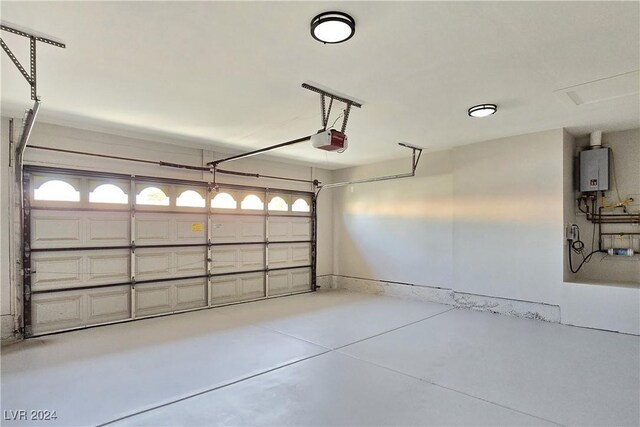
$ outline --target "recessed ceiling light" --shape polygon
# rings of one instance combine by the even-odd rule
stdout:
[[[355,32],[355,22],[352,17],[342,12],[331,11],[322,13],[314,17],[311,22],[311,34],[314,39],[326,44],[334,44],[343,42],[351,38]]]
[[[473,117],[480,118],[489,116],[497,112],[497,106],[494,104],[481,104],[472,107],[468,109],[468,116]]]

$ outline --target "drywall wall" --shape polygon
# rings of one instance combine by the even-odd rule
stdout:
[[[335,274],[357,278],[403,282],[425,286],[452,288],[452,188],[451,151],[423,153],[415,178],[376,182],[325,190],[333,193],[334,207]],[[335,181],[346,181],[375,176],[382,176],[409,172],[411,168],[411,152],[406,149],[406,158],[383,163],[334,171]],[[320,198],[332,196],[323,193]]]
[[[5,331],[13,331],[12,300],[12,291],[10,283],[10,241],[9,235],[10,224],[9,217],[6,213],[10,211],[10,187],[13,181],[9,165],[9,122],[7,118],[2,118],[0,124],[0,131],[2,135],[0,139],[0,212],[3,212],[0,216],[0,324],[3,338],[6,334]]]
[[[619,132],[603,133],[602,140],[603,146],[611,148],[612,156],[611,189],[604,194],[607,204],[618,203],[618,192],[623,200],[631,196],[635,201],[628,207],[629,212],[640,212],[640,128]],[[593,256],[590,262],[585,264],[577,274],[565,273],[565,281],[585,283],[640,284],[640,255],[632,257],[611,256],[598,253]],[[580,228],[582,239],[590,251],[592,234],[595,229],[593,224],[587,220],[585,215],[576,209],[576,199],[580,193],[571,190],[571,199],[566,207],[570,219],[566,222],[577,224]],[[632,247],[640,254],[640,239],[640,235],[625,236],[605,236],[603,240],[603,248],[616,247]],[[630,232],[640,233],[640,224],[602,224],[602,232]],[[572,152],[566,153],[572,158],[590,145],[588,136],[576,139]],[[581,259],[578,255],[573,255],[574,264]],[[595,239],[595,249],[597,249],[597,233]],[[566,174],[566,179],[571,179],[571,174]],[[618,208],[615,213],[623,213]]]
[[[561,317],[564,324],[614,331],[631,334],[640,335],[640,288],[636,285],[600,285],[593,283],[579,283],[565,282],[562,287]]]
[[[564,224],[573,220],[573,191],[571,181],[574,138],[566,131],[559,129],[478,143],[435,153],[424,152],[416,178],[359,185],[334,190],[334,281],[337,286],[367,292],[423,299],[474,309],[495,311],[575,325],[640,334],[640,288],[636,286],[617,287],[564,283],[566,269]],[[396,173],[407,170],[409,162],[395,160],[368,166],[334,171],[334,179],[341,180]],[[417,286],[439,287],[443,290],[424,289]]]
[[[454,172],[454,289],[463,292],[558,305],[559,285],[562,281],[563,202],[563,131],[560,129],[506,138],[455,148],[453,152]]]
[[[575,223],[575,213],[576,207],[574,187],[574,179],[573,175],[574,169],[574,156],[576,144],[575,137],[566,131],[563,131],[563,213],[565,231],[570,224]],[[563,275],[565,281],[573,276],[568,261],[570,243],[565,237],[563,251]]]
[[[474,144],[444,151],[423,153],[416,177],[351,186],[334,190],[334,216],[335,272],[338,276],[405,283],[416,285],[446,288],[461,292],[544,303],[557,304],[558,286],[562,281],[562,188],[563,130],[555,130]],[[410,159],[405,159],[335,171],[334,178],[338,181],[406,172],[410,167]]]
[[[110,134],[54,125],[38,122],[35,126],[25,154],[25,164],[111,172],[192,180],[209,180],[209,173],[162,167],[119,160],[90,157],[35,149],[34,146],[50,147],[158,161],[162,160],[177,163],[201,166],[212,160],[227,155],[209,150],[161,143],[150,140],[136,139]],[[2,214],[2,231],[0,235],[2,255],[2,266],[1,287],[3,323],[2,336],[13,333],[13,318],[20,306],[18,284],[9,280],[9,250],[19,250],[19,238],[10,236],[6,231],[9,227],[8,216]],[[224,164],[225,169],[310,180],[315,179],[325,182],[332,181],[332,172],[308,166],[252,158]],[[317,270],[318,277],[333,273],[332,237],[332,223],[333,199],[324,197],[318,203],[318,247]],[[218,175],[218,182],[310,191],[312,186],[308,184],[269,179],[259,179],[226,175]],[[8,118],[2,118],[2,157],[1,206],[2,212],[9,212],[9,187],[14,180],[4,178],[11,176],[5,155],[9,152],[8,141]],[[15,120],[19,126],[21,120]]]

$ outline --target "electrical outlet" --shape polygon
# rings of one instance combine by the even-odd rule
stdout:
[[[573,242],[578,240],[578,226],[575,224],[572,224],[568,225],[565,232],[566,234],[565,236],[567,240]]]

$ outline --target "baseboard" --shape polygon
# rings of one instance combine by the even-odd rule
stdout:
[[[556,323],[560,323],[560,307],[555,305],[480,295],[459,292],[449,289],[386,281],[381,281],[344,276],[332,275],[333,288],[365,293],[398,297],[450,305],[454,307],[495,313],[512,316],[539,320]],[[327,276],[323,276],[324,281],[328,281]]]
[[[337,288],[337,281],[336,276],[332,275],[317,275],[316,278],[316,284],[318,287],[318,291],[325,291]]]
[[[0,336],[2,341],[10,341],[16,338],[14,328],[14,315],[2,315],[0,318]]]
[[[555,305],[503,298],[456,292],[455,295],[455,306],[461,308],[465,308],[502,314],[512,316],[538,320],[555,323],[561,323],[560,307]]]

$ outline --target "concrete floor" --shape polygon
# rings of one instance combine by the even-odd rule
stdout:
[[[32,409],[57,410],[57,420],[40,423],[49,425],[292,425],[640,425],[640,337],[631,336],[456,309],[442,305],[340,291],[302,295],[37,338],[2,349],[2,401],[3,419],[9,410]],[[32,421],[4,421],[1,425],[30,425]]]

